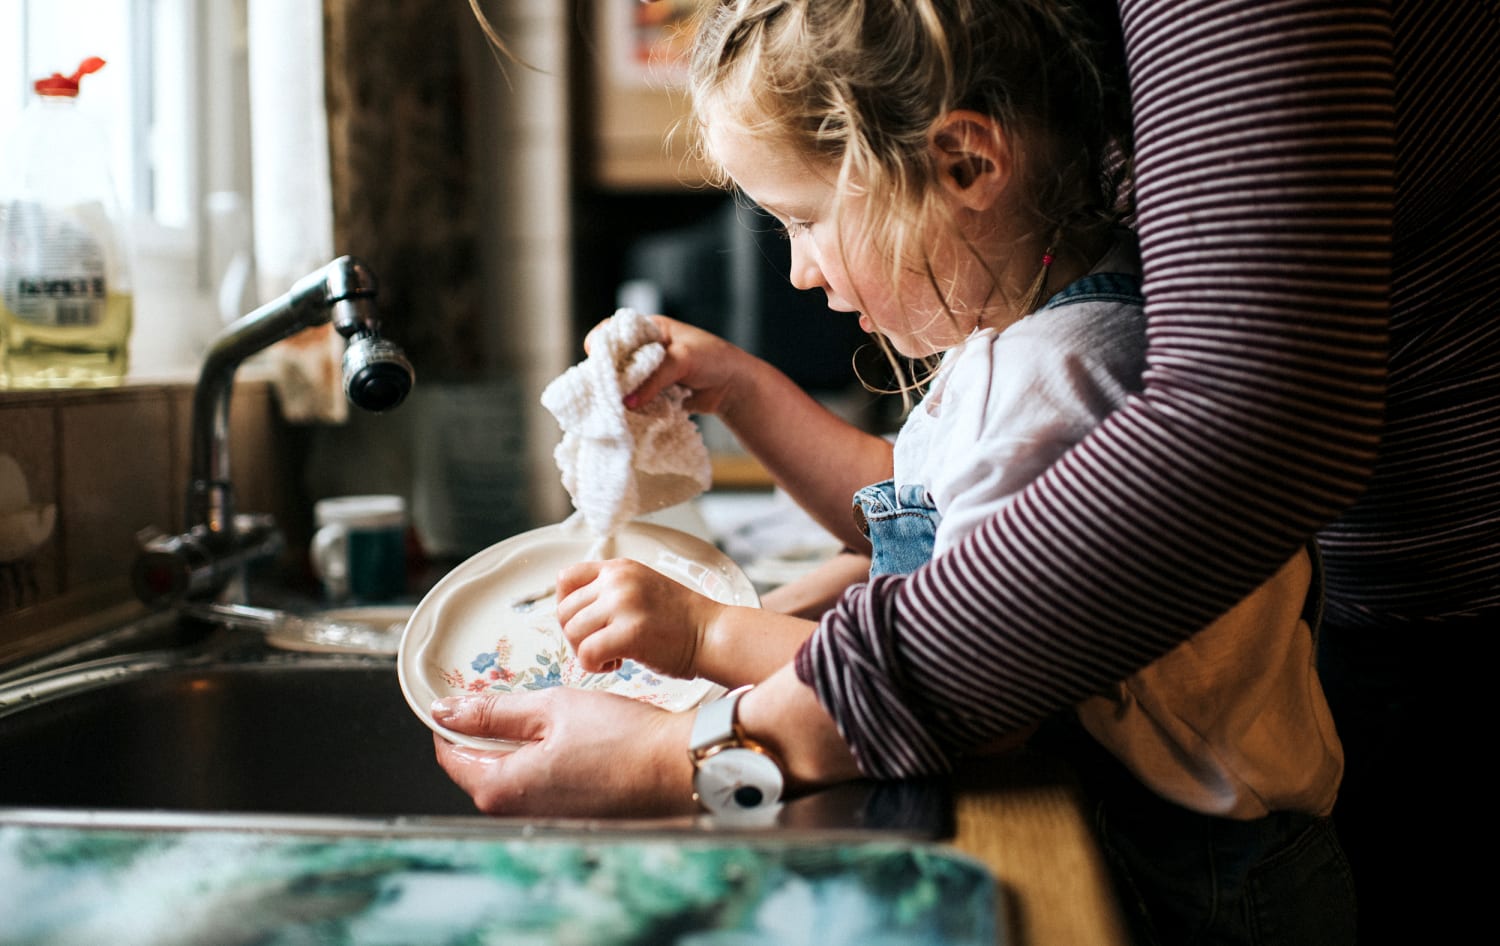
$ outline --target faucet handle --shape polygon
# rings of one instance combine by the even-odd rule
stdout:
[[[137,532],[139,551],[132,567],[131,582],[137,598],[151,607],[162,608],[206,590],[212,583],[213,561],[204,538],[208,530],[200,528],[178,535],[169,535],[153,525]]]
[[[214,532],[201,524],[180,535],[166,535],[154,527],[148,527],[137,534],[140,550],[132,568],[132,586],[139,600],[152,607],[162,608],[188,600],[210,599],[218,595],[249,563],[276,555],[285,547],[284,538],[271,516],[264,514],[241,514],[234,517],[233,532]]]
[[[154,525],[149,525],[137,531],[135,535],[135,541],[138,549],[144,549],[158,540],[166,537],[166,533],[160,528]]]

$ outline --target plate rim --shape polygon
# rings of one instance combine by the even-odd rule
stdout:
[[[396,649],[396,667],[399,684],[409,708],[434,733],[453,743],[489,751],[514,751],[526,742],[472,736],[447,729],[432,718],[429,708],[420,704],[414,692],[416,684],[409,677],[408,664],[430,644],[431,634],[422,626],[432,624],[431,620],[419,620],[426,610],[438,607],[437,598],[449,591],[449,587],[478,576],[469,573],[495,568],[514,552],[507,550],[527,540],[542,541],[555,536],[566,541],[597,541],[580,517],[575,515],[558,523],[537,527],[506,537],[464,559],[434,584],[412,609]],[[662,523],[634,519],[622,524],[612,538],[627,532],[662,543],[664,537],[699,545],[708,555],[698,560],[715,567],[726,566],[738,593],[749,598],[743,604],[759,608],[759,596],[752,582],[737,563],[719,548],[700,536]],[[698,705],[725,690],[723,686],[705,678],[695,678],[708,684],[704,694],[693,706]],[[420,680],[424,689],[435,691]]]

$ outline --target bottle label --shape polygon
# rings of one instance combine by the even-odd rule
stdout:
[[[12,316],[37,326],[56,328],[88,328],[104,323],[108,294],[108,283],[103,254],[96,238],[84,228],[61,215],[13,213],[5,236],[9,248],[0,264],[0,295]]]

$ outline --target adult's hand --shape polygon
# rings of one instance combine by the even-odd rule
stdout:
[[[489,751],[456,744],[435,735],[436,759],[454,782],[471,796],[479,810],[492,815],[644,817],[692,813],[691,765],[687,753],[692,713],[669,713],[640,701],[604,693],[560,687],[528,693],[444,698],[433,705],[434,718],[445,727],[462,734],[522,742],[515,751]]]
[[[687,752],[694,713],[670,713],[641,702],[609,694],[561,687],[527,693],[444,698],[432,706],[436,721],[455,732],[524,743],[515,751],[492,751],[460,746],[435,735],[437,761],[484,813],[509,816],[644,817],[690,814],[698,809],[692,799],[692,769]],[[860,775],[832,720],[788,665],[750,692],[740,703],[740,725],[750,736],[765,745],[782,763],[790,796]]]

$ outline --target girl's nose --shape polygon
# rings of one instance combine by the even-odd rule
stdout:
[[[791,250],[790,280],[793,286],[800,290],[806,290],[824,287],[823,275],[815,253],[809,251],[806,238],[794,238],[790,240]]]

